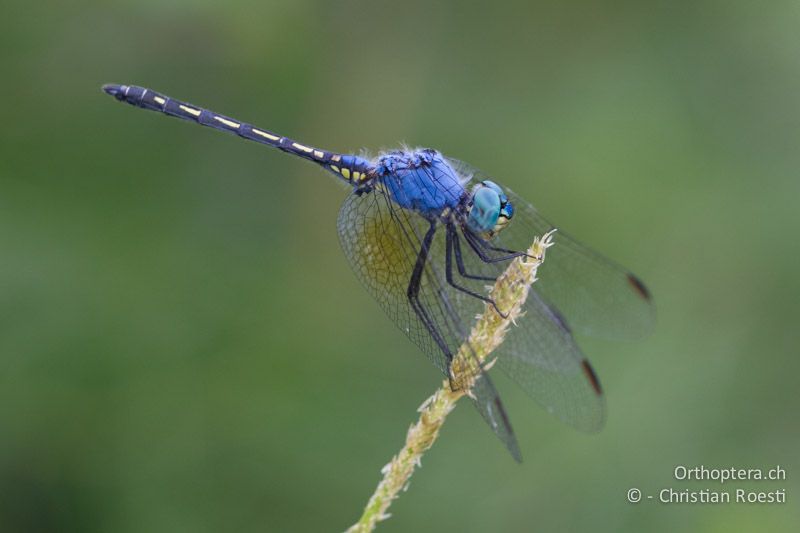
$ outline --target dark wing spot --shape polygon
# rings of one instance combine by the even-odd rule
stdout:
[[[581,364],[583,369],[593,388],[598,396],[602,396],[602,390],[600,385],[599,380],[593,368],[588,361],[589,360],[584,359]]]
[[[630,284],[642,298],[648,301],[651,300],[651,295],[649,291],[642,281],[634,275],[629,273],[627,276],[628,281]]]

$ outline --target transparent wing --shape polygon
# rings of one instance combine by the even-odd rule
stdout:
[[[448,376],[448,354],[455,354],[466,338],[466,324],[471,324],[483,303],[477,300],[473,303],[463,301],[460,293],[447,285],[443,273],[444,263],[440,261],[443,256],[444,238],[442,228],[437,228],[428,250],[429,256],[420,283],[419,301],[428,316],[424,321],[415,310],[408,297],[408,288],[424,239],[431,227],[430,222],[414,212],[398,208],[379,185],[376,189],[365,193],[353,193],[343,202],[338,219],[338,230],[343,250],[357,276],[391,319],[431,360],[444,375]],[[474,404],[482,416],[516,459],[521,460],[518,444],[499,397],[488,376],[482,371],[472,390]]]
[[[611,339],[632,339],[644,337],[652,330],[655,320],[655,310],[650,293],[640,279],[623,267],[580,243],[559,228],[554,238],[555,244],[548,252],[546,260],[539,272],[539,280],[535,286],[537,292],[566,319],[571,329],[576,333]],[[515,212],[510,224],[493,241],[493,245],[516,250],[525,249],[536,235],[541,235],[557,227],[542,216],[530,203],[503,187],[513,205]],[[473,182],[491,178],[461,161],[450,160],[458,172]]]
[[[525,314],[518,322],[518,327],[511,328],[497,353],[498,366],[531,397],[548,411],[569,425],[584,432],[596,432],[603,427],[605,419],[605,402],[599,381],[592,367],[580,350],[563,320],[535,291],[531,291],[524,307]],[[548,250],[545,265],[549,260],[549,252],[555,250],[554,246]]]
[[[504,341],[493,354],[499,367],[532,398],[549,412],[576,429],[587,432],[594,432],[602,428],[605,418],[605,402],[598,378],[574,339],[566,319],[536,291],[539,284],[537,280],[524,305],[522,316],[516,320],[516,325],[510,328]],[[483,261],[466,242],[462,232],[453,262],[461,266],[455,268],[454,281],[464,288],[479,294],[487,294],[486,286],[490,281],[475,278],[494,278],[507,268],[508,261],[489,263]],[[465,322],[473,320],[475,315],[484,310],[486,304],[464,292],[450,295],[453,306]],[[543,266],[547,264],[558,245],[558,241],[548,250]],[[438,256],[432,262],[437,265],[446,265],[446,258]],[[527,248],[539,234],[533,234],[523,249]]]

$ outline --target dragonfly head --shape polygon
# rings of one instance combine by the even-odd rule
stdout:
[[[506,195],[500,187],[492,181],[484,180],[475,185],[470,194],[467,204],[467,225],[469,229],[486,239],[491,239],[508,225],[514,213],[513,207]]]

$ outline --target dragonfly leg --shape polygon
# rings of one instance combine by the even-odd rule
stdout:
[[[445,356],[447,363],[446,373],[450,375],[450,365],[453,355],[434,323],[427,311],[420,301],[419,298],[422,277],[432,241],[436,231],[436,223],[432,222],[423,239],[409,283],[407,290],[407,297],[413,309]]]
[[[448,225],[448,231],[452,233],[453,250],[460,275],[465,278],[483,281],[489,281],[494,282],[498,278],[489,276],[480,276],[469,274],[466,271],[464,264],[461,250],[460,239],[456,230],[452,225]]]
[[[454,244],[453,237],[458,238],[452,226],[448,225],[446,235],[446,266],[445,271],[446,275],[446,279],[449,285],[458,290],[492,305],[498,314],[507,319],[507,314],[504,314],[499,308],[494,300],[478,293],[456,284],[453,280],[452,257]],[[460,253],[457,257],[457,261],[460,273],[464,276],[463,265],[460,261]],[[473,277],[473,279],[488,279],[493,280],[493,278],[485,278]]]
[[[419,299],[422,277],[431,246],[436,230],[436,222],[432,222],[423,239],[410,280],[407,290],[407,296],[414,311],[445,356],[447,368],[442,369],[447,375],[452,390],[458,390],[463,386],[453,374],[451,369],[451,365],[454,355],[448,346],[425,307]],[[482,365],[477,362],[478,372],[483,375]],[[445,301],[445,308],[448,313],[452,312]],[[488,384],[488,377],[484,376],[486,381]],[[442,297],[447,299],[443,293]]]
[[[528,254],[514,250],[492,246],[489,242],[479,237],[469,230],[465,228],[465,237],[468,232],[470,237],[474,239],[476,243],[480,245],[483,248],[493,251],[509,254],[514,257],[518,257],[524,255],[528,255]]]
[[[515,252],[508,250],[509,254],[504,256],[494,257],[489,256],[483,248],[487,246],[485,242],[481,239],[462,227],[462,232],[467,242],[480,259],[486,263],[496,263],[510,260],[517,257],[526,256],[526,252]]]

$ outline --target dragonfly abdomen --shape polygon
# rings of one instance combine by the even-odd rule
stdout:
[[[372,164],[365,159],[354,155],[337,154],[302,144],[289,138],[277,135],[271,132],[197,106],[180,101],[146,88],[135,86],[109,84],[103,86],[103,90],[119,100],[141,108],[157,111],[172,116],[195,122],[218,130],[230,132],[246,139],[271,146],[283,151],[314,162],[356,187],[371,177],[373,169]]]

